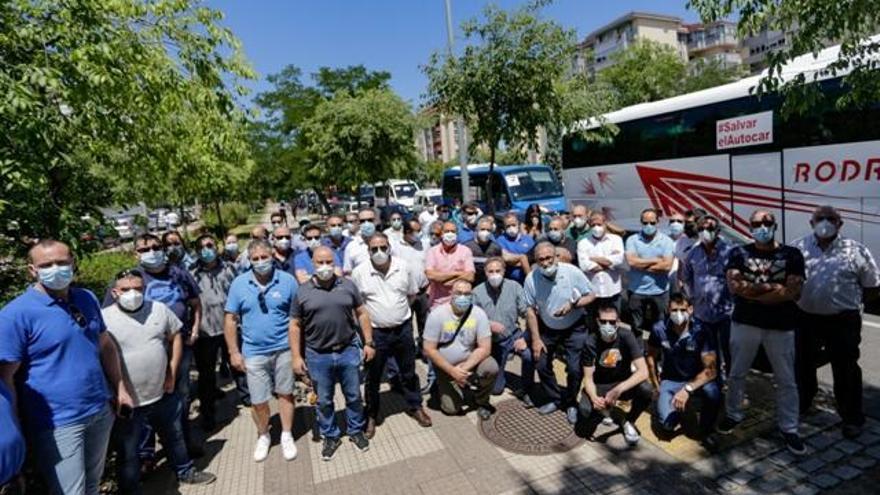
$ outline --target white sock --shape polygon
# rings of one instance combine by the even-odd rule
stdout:
[[[270,437],[269,433],[259,434],[259,438],[263,438],[270,439]]]
[[[285,439],[289,438],[292,439],[292,433],[289,431],[282,431],[281,435],[281,439]]]

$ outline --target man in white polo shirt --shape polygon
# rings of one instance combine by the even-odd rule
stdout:
[[[620,295],[622,290],[621,279],[621,270],[624,264],[624,249],[623,242],[620,236],[606,231],[606,219],[602,213],[593,213],[590,218],[590,235],[584,237],[579,241],[577,246],[579,266],[585,273],[595,293],[596,298],[591,308],[610,305],[620,310]],[[595,311],[591,311],[593,317],[588,320],[595,321]]]
[[[363,344],[375,348],[375,356],[367,365],[365,393],[367,423],[363,434],[369,439],[374,437],[380,403],[379,390],[383,372],[388,358],[393,357],[397,364],[399,378],[407,404],[407,414],[424,427],[430,427],[432,422],[422,406],[419,379],[415,371],[416,350],[413,338],[412,317],[410,302],[419,292],[418,279],[403,259],[391,256],[388,236],[382,233],[375,233],[368,241],[369,262],[358,265],[352,273],[352,281],[359,290],[373,327],[372,341]]]

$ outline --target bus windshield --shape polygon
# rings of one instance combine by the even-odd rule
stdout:
[[[410,183],[405,184],[399,184],[394,186],[394,190],[397,198],[410,198],[414,197],[417,190],[415,186]]]
[[[551,170],[546,170],[524,170],[505,174],[504,178],[510,193],[514,200],[519,201],[532,200],[545,198],[563,196],[562,188]]]

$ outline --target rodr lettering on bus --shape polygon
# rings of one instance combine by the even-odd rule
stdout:
[[[863,180],[864,181],[880,181],[880,157],[873,157],[868,159],[863,163],[854,159],[844,159],[839,162],[828,160],[824,160],[814,164],[806,162],[800,162],[795,165],[795,183],[822,182],[846,182]]]

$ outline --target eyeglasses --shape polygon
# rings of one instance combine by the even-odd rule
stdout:
[[[758,228],[762,226],[768,227],[772,227],[775,226],[775,220],[769,219],[763,219],[765,220],[755,221],[750,221],[750,224],[751,228]]]
[[[68,307],[69,307],[71,316],[78,325],[82,328],[86,328],[87,323],[87,319],[79,308],[72,304],[69,304]]]
[[[320,240],[320,235],[316,236],[305,236],[304,239],[307,240]]]
[[[360,222],[374,222],[374,218],[362,218],[357,220]]]
[[[706,231],[713,232],[717,230],[717,226],[701,226],[696,228],[697,232],[701,232]]]
[[[330,228],[337,227],[342,227],[343,224],[341,223],[335,223],[331,224],[328,224],[329,229]]]
[[[658,222],[656,220],[654,221],[641,221],[641,224],[644,225],[657,225]]]
[[[607,324],[616,325],[617,323],[617,319],[598,319],[599,324]]]
[[[387,252],[388,250],[388,246],[371,246],[373,247],[369,247],[369,252],[372,253],[376,253],[380,251],[383,252]]]
[[[164,250],[161,246],[145,246],[137,248],[136,247],[136,252],[139,253],[147,253],[152,251],[155,252],[160,252]]]
[[[291,238],[291,236],[289,235],[282,235],[278,236],[275,236],[275,239],[285,239],[290,240]]]

